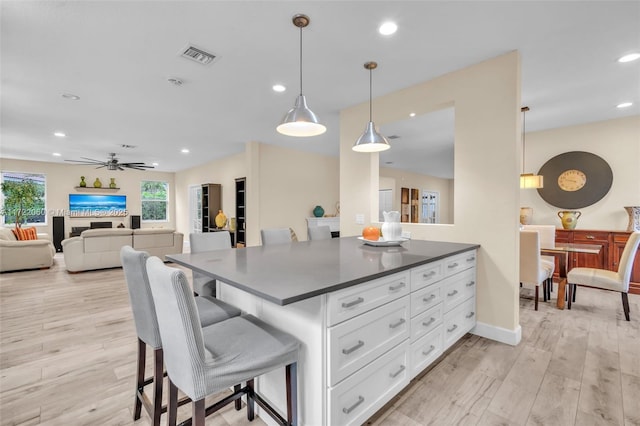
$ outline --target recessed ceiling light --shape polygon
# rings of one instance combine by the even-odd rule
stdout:
[[[71,100],[79,100],[80,98],[79,96],[69,93],[63,93],[62,96],[63,98]]]
[[[185,154],[186,154],[190,152],[189,149],[188,149],[185,148],[180,151]]]
[[[632,53],[623,56],[618,59],[618,62],[624,63],[634,61],[640,59],[640,53]]]
[[[622,108],[626,108],[631,106],[634,104],[631,102],[625,102],[617,105],[616,107],[622,109]]]
[[[168,77],[167,79],[168,83],[169,83],[176,86],[180,86],[183,84],[183,80],[179,79],[181,78],[173,77]]]
[[[66,134],[63,132],[62,132],[56,131],[58,132],[54,132],[54,136],[62,138],[66,137]]]
[[[276,92],[282,92],[286,91],[286,87],[284,85],[278,84],[276,84],[272,86],[272,89]]]
[[[417,114],[413,112],[408,115],[411,117],[415,117],[416,115]]]
[[[51,154],[54,156],[59,157],[62,155],[59,153],[55,152]]]
[[[160,164],[156,162],[153,162],[152,164],[153,166],[157,166]]]
[[[397,25],[393,22],[388,21],[390,22],[386,22],[381,25],[380,26],[378,30],[380,34],[385,35],[390,35],[394,34],[397,30]]]

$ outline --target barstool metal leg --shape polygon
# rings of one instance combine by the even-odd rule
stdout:
[[[289,425],[297,426],[297,363],[293,363],[286,366],[286,383],[287,405],[287,418]]]
[[[134,421],[140,419],[141,416],[142,402],[141,396],[144,390],[145,375],[146,361],[146,343],[139,338],[138,339],[138,353],[137,366],[136,387],[134,407],[134,412],[133,417]]]
[[[162,402],[163,380],[164,375],[163,352],[163,348],[154,349],[154,368],[153,391],[152,421],[153,426],[160,426],[160,420],[162,412]]]
[[[193,404],[192,411],[192,426],[205,426],[205,397],[197,401],[193,401],[192,406]]]
[[[253,421],[255,416],[254,403],[254,380],[252,379],[246,382],[246,384],[248,391],[246,396],[247,400],[247,418],[249,421]]]
[[[177,419],[178,397],[178,388],[169,378],[168,382],[169,386],[169,393],[167,407],[167,426],[176,426]]]

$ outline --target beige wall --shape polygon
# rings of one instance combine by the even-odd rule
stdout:
[[[110,171],[96,168],[92,166],[72,165],[62,163],[15,160],[2,158],[0,162],[0,169],[5,171],[29,172],[46,174],[47,180],[46,206],[49,212],[47,216],[47,225],[42,227],[43,231],[52,235],[52,216],[69,210],[69,193],[76,193],[75,187],[79,185],[80,176],[84,176],[89,188],[97,177],[101,180],[103,187],[107,187],[112,177],[116,179],[116,185],[120,188],[115,194],[127,195],[127,209],[130,215],[140,215],[141,211],[140,192],[140,185],[142,180],[153,180],[169,182],[169,222],[142,223],[142,228],[153,227],[175,228],[176,208],[175,198],[174,174],[165,172],[128,170],[120,171]],[[90,221],[112,221],[114,227],[122,223],[129,228],[130,218],[111,217],[99,218],[70,218],[65,215],[65,235],[69,233],[74,226],[89,226]]]
[[[526,134],[526,166],[528,172],[537,172],[546,161],[559,154],[571,151],[587,151],[602,157],[610,166],[613,172],[613,183],[609,192],[603,199],[591,206],[578,209],[582,214],[577,223],[577,229],[626,230],[629,218],[623,207],[640,205],[640,115],[623,118]],[[521,206],[533,207],[533,224],[554,224],[557,228],[562,228],[557,212],[563,209],[548,204],[541,198],[536,190],[521,190]],[[554,185],[551,181],[545,179],[545,185]]]
[[[499,332],[506,331],[508,339],[519,334],[519,291],[517,271],[519,198],[519,160],[521,156],[519,141],[520,91],[520,58],[516,51],[472,66],[418,85],[374,99],[374,119],[378,125],[406,118],[410,112],[422,114],[451,105],[455,105],[455,142],[454,225],[426,225],[403,224],[403,230],[411,232],[414,239],[477,243],[481,245],[479,253],[477,306],[479,322]],[[344,235],[358,235],[363,227],[355,223],[355,214],[365,214],[365,222],[369,222],[377,210],[378,176],[378,154],[355,153],[351,148],[368,119],[368,104],[364,103],[341,111],[340,120],[340,182],[342,214],[341,231]]]
[[[196,186],[206,183],[216,183],[222,185],[222,208],[225,214],[228,218],[235,217],[235,178],[246,177],[247,171],[247,164],[245,152],[232,156],[207,163],[203,165],[175,173],[176,199],[176,203],[178,207],[176,213],[176,221],[178,231],[184,233],[188,241],[188,235],[191,230],[190,224],[189,199],[189,187]]]
[[[380,168],[380,183],[379,189],[393,189],[393,210],[401,211],[401,189],[402,187],[419,189],[421,195],[423,190],[427,190],[439,192],[440,196],[439,213],[439,223],[453,223],[452,197],[453,187],[453,180],[449,179],[443,179],[434,177],[391,168]]]

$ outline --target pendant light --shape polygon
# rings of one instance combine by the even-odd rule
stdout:
[[[522,173],[520,176],[520,188],[528,189],[532,189],[543,188],[543,176],[532,174],[534,173]],[[521,107],[521,111],[523,115],[522,136],[522,154],[523,152],[522,168],[523,172],[524,172],[525,168],[525,117],[526,111],[529,111],[529,107]]]
[[[361,152],[378,152],[386,150],[390,148],[389,142],[386,138],[376,131],[375,126],[372,120],[372,70],[377,68],[377,63],[372,61],[364,64],[365,69],[369,70],[370,89],[369,110],[370,119],[363,134],[358,139],[352,148],[354,151]]]
[[[294,107],[286,114],[281,122],[276,129],[279,133],[290,136],[301,137],[315,136],[325,133],[326,127],[318,122],[318,118],[308,107],[302,89],[303,76],[302,69],[302,29],[310,24],[310,19],[307,15],[299,14],[294,16],[292,20],[294,25],[300,29],[300,93],[296,99]]]

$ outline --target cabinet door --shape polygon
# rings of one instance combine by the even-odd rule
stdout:
[[[610,255],[611,263],[611,270],[617,271],[624,248],[629,237],[629,233],[625,232],[613,233],[613,242],[611,246],[611,251]],[[634,264],[631,275],[629,292],[635,294],[640,294],[640,251],[637,251],[635,257]]]
[[[569,269],[576,267],[585,267],[603,269],[608,269],[609,249],[609,239],[610,233],[606,231],[593,231],[573,230],[573,243],[580,244],[588,244],[601,245],[602,247],[598,254],[575,253],[570,256],[569,265]]]

